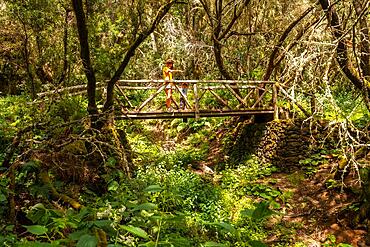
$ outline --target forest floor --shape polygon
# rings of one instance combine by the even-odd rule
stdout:
[[[366,225],[360,223],[359,212],[358,193],[353,193],[360,190],[358,176],[354,170],[346,174],[342,182],[338,182],[341,178],[341,174],[337,173],[335,167],[339,166],[335,160],[330,159],[320,165],[314,167],[310,173],[298,167],[293,168],[289,171],[285,172],[280,171],[262,179],[260,182],[274,187],[284,195],[286,199],[277,201],[282,207],[278,210],[281,214],[271,217],[266,224],[266,228],[270,233],[268,237],[265,241],[269,246],[274,246],[283,243],[305,243],[307,247],[336,246],[361,247],[370,246],[366,239],[369,238]],[[193,171],[199,174],[207,173],[208,168],[212,169],[222,157],[223,155],[219,140],[210,143],[210,148],[208,158],[199,164],[199,169]]]
[[[285,213],[281,217],[273,218],[266,225],[276,226],[277,221],[281,225],[289,229],[294,228],[292,242],[306,242],[309,247],[318,247],[325,243],[329,246],[336,246],[336,244],[344,243],[349,244],[354,247],[359,246],[366,246],[366,227],[357,223],[359,221],[354,213],[353,208],[356,203],[356,196],[349,190],[343,190],[342,192],[339,184],[334,188],[328,188],[328,184],[333,176],[330,165],[326,164],[319,167],[318,171],[311,177],[305,177],[303,172],[299,170],[289,174],[285,173],[275,173],[266,180],[274,179],[275,186],[281,191],[286,193],[291,191],[291,198],[282,203],[282,207],[281,211]],[[268,243],[278,242],[282,240],[280,234],[272,234],[267,240]],[[356,186],[357,179],[353,175],[352,179],[348,179],[346,183],[354,183],[349,186]]]

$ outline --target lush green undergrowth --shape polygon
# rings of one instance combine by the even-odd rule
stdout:
[[[274,188],[273,179],[266,183],[266,179],[278,169],[268,164],[262,164],[256,157],[238,153],[232,154],[239,157],[226,157],[228,140],[232,138],[233,125],[225,119],[190,119],[186,122],[179,120],[118,122],[116,128],[125,130],[133,152],[132,156],[136,169],[129,180],[120,169],[110,173],[104,178],[108,187],[106,193],[97,194],[87,187],[82,187],[82,193],[75,195],[83,206],[81,210],[74,210],[64,203],[52,200],[48,196],[48,187],[31,183],[37,180],[26,175],[32,173],[32,163],[27,163],[21,168],[16,180],[19,185],[29,189],[30,194],[21,197],[28,204],[18,207],[21,225],[14,226],[6,220],[8,212],[8,195],[6,189],[9,185],[9,177],[0,176],[0,246],[171,246],[266,246],[263,242],[272,232],[265,228],[268,218],[280,215],[282,206],[292,195]],[[0,113],[0,146],[3,153],[18,130],[41,119],[53,125],[78,119],[85,115],[86,102],[79,98],[70,98],[56,105],[48,106],[48,114],[41,118],[42,106],[31,109],[21,107],[26,105],[27,100],[20,98],[7,98],[0,101],[5,110]],[[199,174],[198,167],[213,151],[210,143],[218,141],[218,147],[225,156],[220,163],[212,164],[212,174]],[[286,246],[293,246],[289,244],[289,235],[293,234],[294,229],[287,230],[280,228],[280,234],[287,234]],[[61,191],[67,185],[58,181],[54,181],[56,187]],[[114,167],[116,160],[110,156],[106,164]],[[225,130],[222,140],[217,139],[220,130]],[[308,175],[315,171],[307,170]],[[311,164],[313,160],[305,160]]]
[[[107,175],[108,192],[100,196],[85,187],[79,196],[79,200],[84,207],[80,210],[74,210],[60,202],[53,202],[48,199],[47,188],[36,184],[28,184],[21,172],[17,178],[20,184],[29,188],[32,195],[25,206],[20,211],[24,213],[21,225],[14,226],[2,220],[1,227],[0,242],[7,246],[137,246],[264,246],[261,241],[267,234],[263,227],[264,220],[275,213],[272,209],[278,206],[274,199],[279,196],[279,192],[265,185],[258,185],[257,179],[270,174],[275,170],[267,164],[259,164],[255,158],[249,158],[235,168],[227,168],[212,175],[198,175],[191,169],[206,158],[209,148],[209,141],[214,136],[215,128],[223,124],[223,120],[205,120],[184,122],[180,120],[142,123],[128,123],[117,127],[126,129],[134,154],[133,158],[137,168],[132,179],[127,179],[121,170]],[[6,214],[7,199],[5,195],[2,201],[2,215]],[[64,185],[55,180],[55,186],[61,191]],[[1,181],[6,187],[10,181],[2,176]],[[162,128],[162,133],[153,131],[158,127]],[[113,166],[116,161],[112,158],[108,160]],[[22,171],[33,165],[29,163]],[[229,163],[221,166],[228,167]]]
[[[264,246],[257,240],[262,240],[266,235],[263,226],[263,220],[274,213],[269,207],[274,198],[278,197],[280,192],[264,186],[256,190],[254,185],[257,178],[269,174],[273,169],[268,167],[262,172],[256,172],[256,162],[248,162],[237,169],[226,169],[215,181],[210,178],[204,178],[182,167],[175,166],[170,169],[161,166],[151,167],[143,167],[137,171],[135,178],[122,182],[112,181],[109,185],[109,191],[106,195],[98,197],[88,190],[80,199],[85,206],[80,212],[70,209],[56,209],[50,205],[38,203],[29,208],[22,209],[27,213],[27,218],[31,221],[29,225],[24,227],[24,238],[12,234],[13,226],[9,225],[2,229],[1,242],[8,246],[38,246],[42,242],[47,242],[46,246],[70,245],[74,243],[78,246],[96,246],[101,239],[106,239],[110,246]],[[107,237],[102,238],[99,234],[105,234]]]

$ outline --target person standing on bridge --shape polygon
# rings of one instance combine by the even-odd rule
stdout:
[[[183,72],[180,70],[174,70],[173,68],[174,60],[170,59],[169,59],[165,62],[165,66],[163,68],[163,78],[166,84],[165,90],[166,96],[166,103],[167,111],[173,111],[172,106],[171,108],[172,96],[172,90],[174,86],[173,77],[173,72]]]

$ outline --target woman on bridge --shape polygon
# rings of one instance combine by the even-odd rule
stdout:
[[[173,111],[172,107],[171,106],[172,92],[173,86],[174,88],[173,76],[172,72],[183,72],[180,70],[174,70],[173,68],[174,60],[170,59],[169,59],[165,62],[165,66],[163,68],[163,78],[166,84],[165,92],[166,94],[166,103],[167,111]]]

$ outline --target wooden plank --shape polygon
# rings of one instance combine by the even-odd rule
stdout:
[[[143,112],[127,112],[126,114],[114,116],[116,120],[131,119],[155,119],[178,118],[196,118],[196,111],[175,111],[173,112],[151,112],[147,113]],[[250,109],[245,111],[232,111],[234,110],[226,111],[200,111],[198,114],[199,117],[218,117],[239,116],[254,115],[269,114],[273,115],[273,109],[257,110]]]
[[[198,96],[198,101],[199,103],[208,90],[203,90],[202,94],[201,94],[199,98]]]
[[[173,95],[171,95],[171,100],[174,104],[177,110],[178,108],[179,110],[179,105],[175,99],[174,100]]]
[[[159,87],[157,86],[122,86],[117,84],[117,87],[118,85],[121,89],[130,90],[151,90],[156,89]]]
[[[199,87],[199,89],[203,89],[206,90],[211,89],[209,90],[222,89],[226,89],[226,86],[222,85],[220,86],[203,86]],[[240,86],[230,85],[231,88],[236,89],[252,89],[250,88],[254,89],[258,87],[254,86]]]
[[[234,83],[243,84],[273,84],[276,82],[274,81],[267,81],[241,80],[173,80],[174,83],[191,83],[206,84],[210,83],[229,84],[236,84]],[[118,80],[117,84],[118,83],[124,83],[128,84],[137,83],[164,83],[164,80],[155,80],[146,79],[142,80]]]
[[[276,82],[272,81],[262,81],[242,80],[174,80],[175,83],[187,83],[210,84],[215,83],[222,84],[234,84],[236,83],[245,85],[246,84],[254,85],[263,84],[273,84]],[[68,92],[76,90],[76,91],[80,90],[84,90],[87,88],[87,84],[82,84],[80,85],[79,85],[51,90],[43,92],[37,94],[38,97],[42,97],[44,96],[51,95],[63,92]],[[122,85],[120,84],[124,84],[121,86],[124,87],[128,85],[126,84],[135,84],[152,83],[156,83],[160,84],[164,83],[164,80],[157,80],[145,79],[143,80],[118,80],[117,84]],[[101,87],[105,89],[106,81],[104,82],[97,82],[96,86],[99,88]],[[137,89],[144,89],[147,87],[140,86],[139,85]],[[154,87],[150,89],[153,89],[157,87]]]
[[[122,89],[127,90],[151,90],[156,89],[159,87],[153,86],[124,86],[116,84]],[[200,87],[197,88],[204,90],[211,89],[213,90],[216,89],[226,89],[226,87],[224,86],[202,86]],[[258,88],[255,86],[238,86],[240,87],[233,85],[229,85],[233,88],[238,89],[243,89]]]
[[[190,83],[207,84],[211,83],[228,84],[236,84],[234,83],[243,84],[252,84],[250,85],[259,84],[273,84],[276,82],[272,81],[262,81],[242,80],[174,80],[175,83]],[[67,91],[82,90],[86,89],[88,85],[84,84],[80,84],[82,85],[79,85],[51,90],[43,92],[37,94],[38,97],[42,97],[48,95],[54,94]],[[145,79],[143,80],[118,80],[117,84],[125,84],[123,85],[121,86],[127,86],[126,84],[135,84],[152,83],[156,83],[160,84],[164,83],[164,80],[157,80]],[[106,81],[104,82],[97,82],[96,86],[99,87],[105,87],[105,86],[107,82]]]

